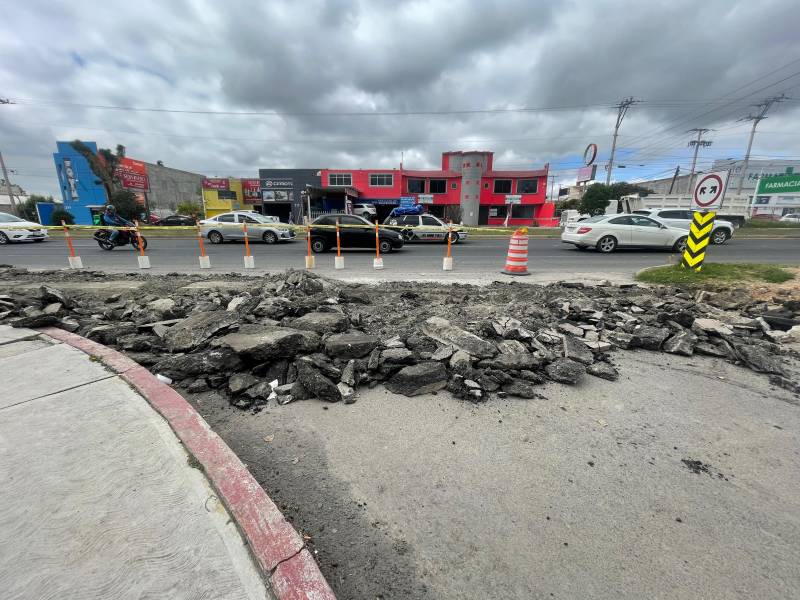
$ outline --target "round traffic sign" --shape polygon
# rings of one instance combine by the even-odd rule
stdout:
[[[589,143],[586,148],[583,155],[583,159],[586,166],[592,165],[596,157],[598,148],[596,143]]]
[[[724,189],[722,178],[715,174],[708,174],[699,181],[695,188],[694,195],[694,201],[697,206],[701,208],[707,208],[715,204],[722,194]]]

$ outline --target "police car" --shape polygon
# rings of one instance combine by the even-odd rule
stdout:
[[[405,214],[401,215],[390,215],[383,224],[399,231],[407,242],[446,242],[449,231],[452,243],[457,243],[467,239],[467,232],[457,226],[450,226],[435,216],[427,214]]]

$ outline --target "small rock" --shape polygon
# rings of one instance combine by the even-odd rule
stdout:
[[[443,344],[451,345],[466,352],[471,355],[480,358],[488,358],[497,355],[497,349],[492,343],[485,340],[452,324],[447,320],[440,317],[431,317],[425,321],[423,328],[423,332],[431,338]]]
[[[410,396],[425,394],[444,388],[447,384],[448,377],[445,367],[439,362],[429,361],[405,367],[396,373],[386,384],[387,389],[395,393]]]
[[[303,359],[296,361],[298,373],[298,381],[313,395],[323,400],[330,402],[337,402],[343,399],[340,389],[328,378],[312,365],[310,361]]]
[[[515,380],[502,386],[502,391],[510,395],[528,399],[541,398],[545,398],[535,390],[534,384],[528,381],[520,380]]]
[[[236,373],[230,377],[228,381],[228,389],[234,395],[242,392],[256,384],[260,380],[249,373]]]
[[[43,314],[55,315],[60,315],[63,311],[63,306],[60,302],[57,302],[46,305],[42,310]]]
[[[345,404],[350,404],[355,403],[356,400],[354,388],[343,382],[336,384],[339,391],[342,399]]]
[[[353,387],[354,387],[358,384],[357,375],[355,368],[355,361],[350,359],[342,370],[341,377],[341,382]]]
[[[349,320],[347,316],[338,312],[310,312],[294,320],[291,324],[293,328],[302,330],[313,331],[322,335],[329,333],[337,333],[346,331],[349,326]]]
[[[692,324],[691,329],[697,333],[713,334],[720,336],[733,335],[733,330],[719,320],[707,318],[696,318]]]
[[[473,358],[467,353],[462,350],[457,350],[451,357],[449,362],[450,368],[453,372],[462,376],[466,376],[471,371]]]
[[[204,392],[209,390],[210,388],[206,379],[204,378],[195,379],[187,388],[188,393],[199,393]]]
[[[212,311],[210,312],[200,312],[193,314],[174,325],[167,331],[164,337],[168,349],[172,352],[192,350],[202,344],[215,334],[238,322],[239,318],[237,314],[224,311]]]
[[[620,331],[613,331],[606,334],[607,341],[616,346],[623,349],[628,349],[632,347],[634,336],[630,334]]]
[[[666,340],[663,345],[663,350],[668,353],[688,356],[692,356],[694,352],[694,347],[697,341],[697,337],[690,330],[682,330]]]
[[[663,343],[670,335],[670,329],[645,325],[639,325],[633,331],[632,346],[646,349],[656,351],[660,350]]]
[[[438,361],[443,361],[449,359],[453,354],[456,350],[451,346],[440,346],[431,356],[431,360]]]
[[[325,350],[328,355],[333,357],[346,359],[353,358],[360,358],[367,355],[378,346],[380,341],[378,337],[358,332],[342,333],[332,335],[325,340]]]
[[[413,352],[403,347],[398,348],[390,348],[382,351],[380,357],[382,363],[388,366],[396,366],[414,364],[414,356]]]
[[[594,356],[590,348],[582,341],[570,335],[565,335],[563,341],[564,357],[571,359],[586,365],[591,365],[594,361]]]
[[[576,384],[586,371],[586,367],[582,364],[567,358],[560,358],[547,365],[545,369],[548,376],[553,380],[561,383],[572,384]]]
[[[613,366],[606,362],[598,361],[588,366],[586,370],[587,373],[596,377],[611,381],[615,381],[619,378],[619,373]]]
[[[583,337],[583,330],[579,327],[566,322],[564,323],[559,323],[557,327],[559,331],[578,337]]]
[[[517,340],[509,339],[505,339],[497,344],[497,348],[501,354],[514,354],[527,353],[528,351],[527,347],[521,342]]]

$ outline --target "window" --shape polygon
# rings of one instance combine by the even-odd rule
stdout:
[[[517,184],[517,194],[533,194],[537,193],[538,189],[538,179],[525,179],[523,180],[519,180]]]
[[[622,225],[632,225],[632,218],[629,216],[623,216],[625,217],[620,217],[609,220],[609,224]]]
[[[512,185],[512,181],[509,179],[498,179],[494,181],[494,194],[511,194]]]
[[[660,212],[658,216],[662,218],[675,219],[682,219],[686,218],[685,216],[685,212],[681,210],[668,210]]]
[[[484,184],[484,189],[489,189],[489,184],[490,183],[486,182]]]
[[[328,185],[333,186],[352,186],[352,177],[350,173],[329,173],[328,180]]]
[[[425,181],[422,179],[408,179],[408,193],[425,193]]]
[[[632,225],[638,226],[657,228],[661,227],[659,223],[647,217],[636,215],[631,216]]]
[[[422,225],[433,226],[441,226],[441,224],[438,220],[433,217],[429,215],[424,215],[421,217],[422,221]]]
[[[234,223],[235,221],[235,215],[233,214],[223,214],[218,216],[217,215],[216,220],[219,222],[230,223]]]
[[[457,190],[457,182],[452,182],[451,185],[451,189],[455,190],[456,188]]]
[[[314,221],[314,224],[319,225],[335,225],[335,221],[333,217],[328,217],[322,216],[324,217],[320,217]]]
[[[398,218],[398,224],[402,225],[411,226],[419,226],[419,216],[405,215],[407,216],[402,216]]]
[[[369,185],[372,187],[389,187],[393,186],[393,174],[369,174]]]
[[[446,193],[446,180],[442,179],[431,179],[429,182],[429,194],[442,194]]]
[[[240,219],[240,222],[250,223],[254,224],[258,224],[261,222],[260,221],[250,216],[246,215],[239,215]]]
[[[10,223],[21,222],[24,220],[15,216],[3,213],[0,213],[0,222],[6,223]]]
[[[353,215],[347,215],[341,217],[340,222],[343,225],[372,225],[365,220],[357,216]]]

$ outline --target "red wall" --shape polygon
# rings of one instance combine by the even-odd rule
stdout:
[[[351,174],[352,183],[351,187],[359,191],[360,197],[366,200],[370,198],[400,198],[401,179],[399,170],[385,169],[356,170],[354,169],[321,169],[321,179],[323,187],[329,187],[328,176],[331,173],[347,173]],[[373,187],[369,185],[369,174],[393,174],[393,185],[389,187],[379,186]]]

